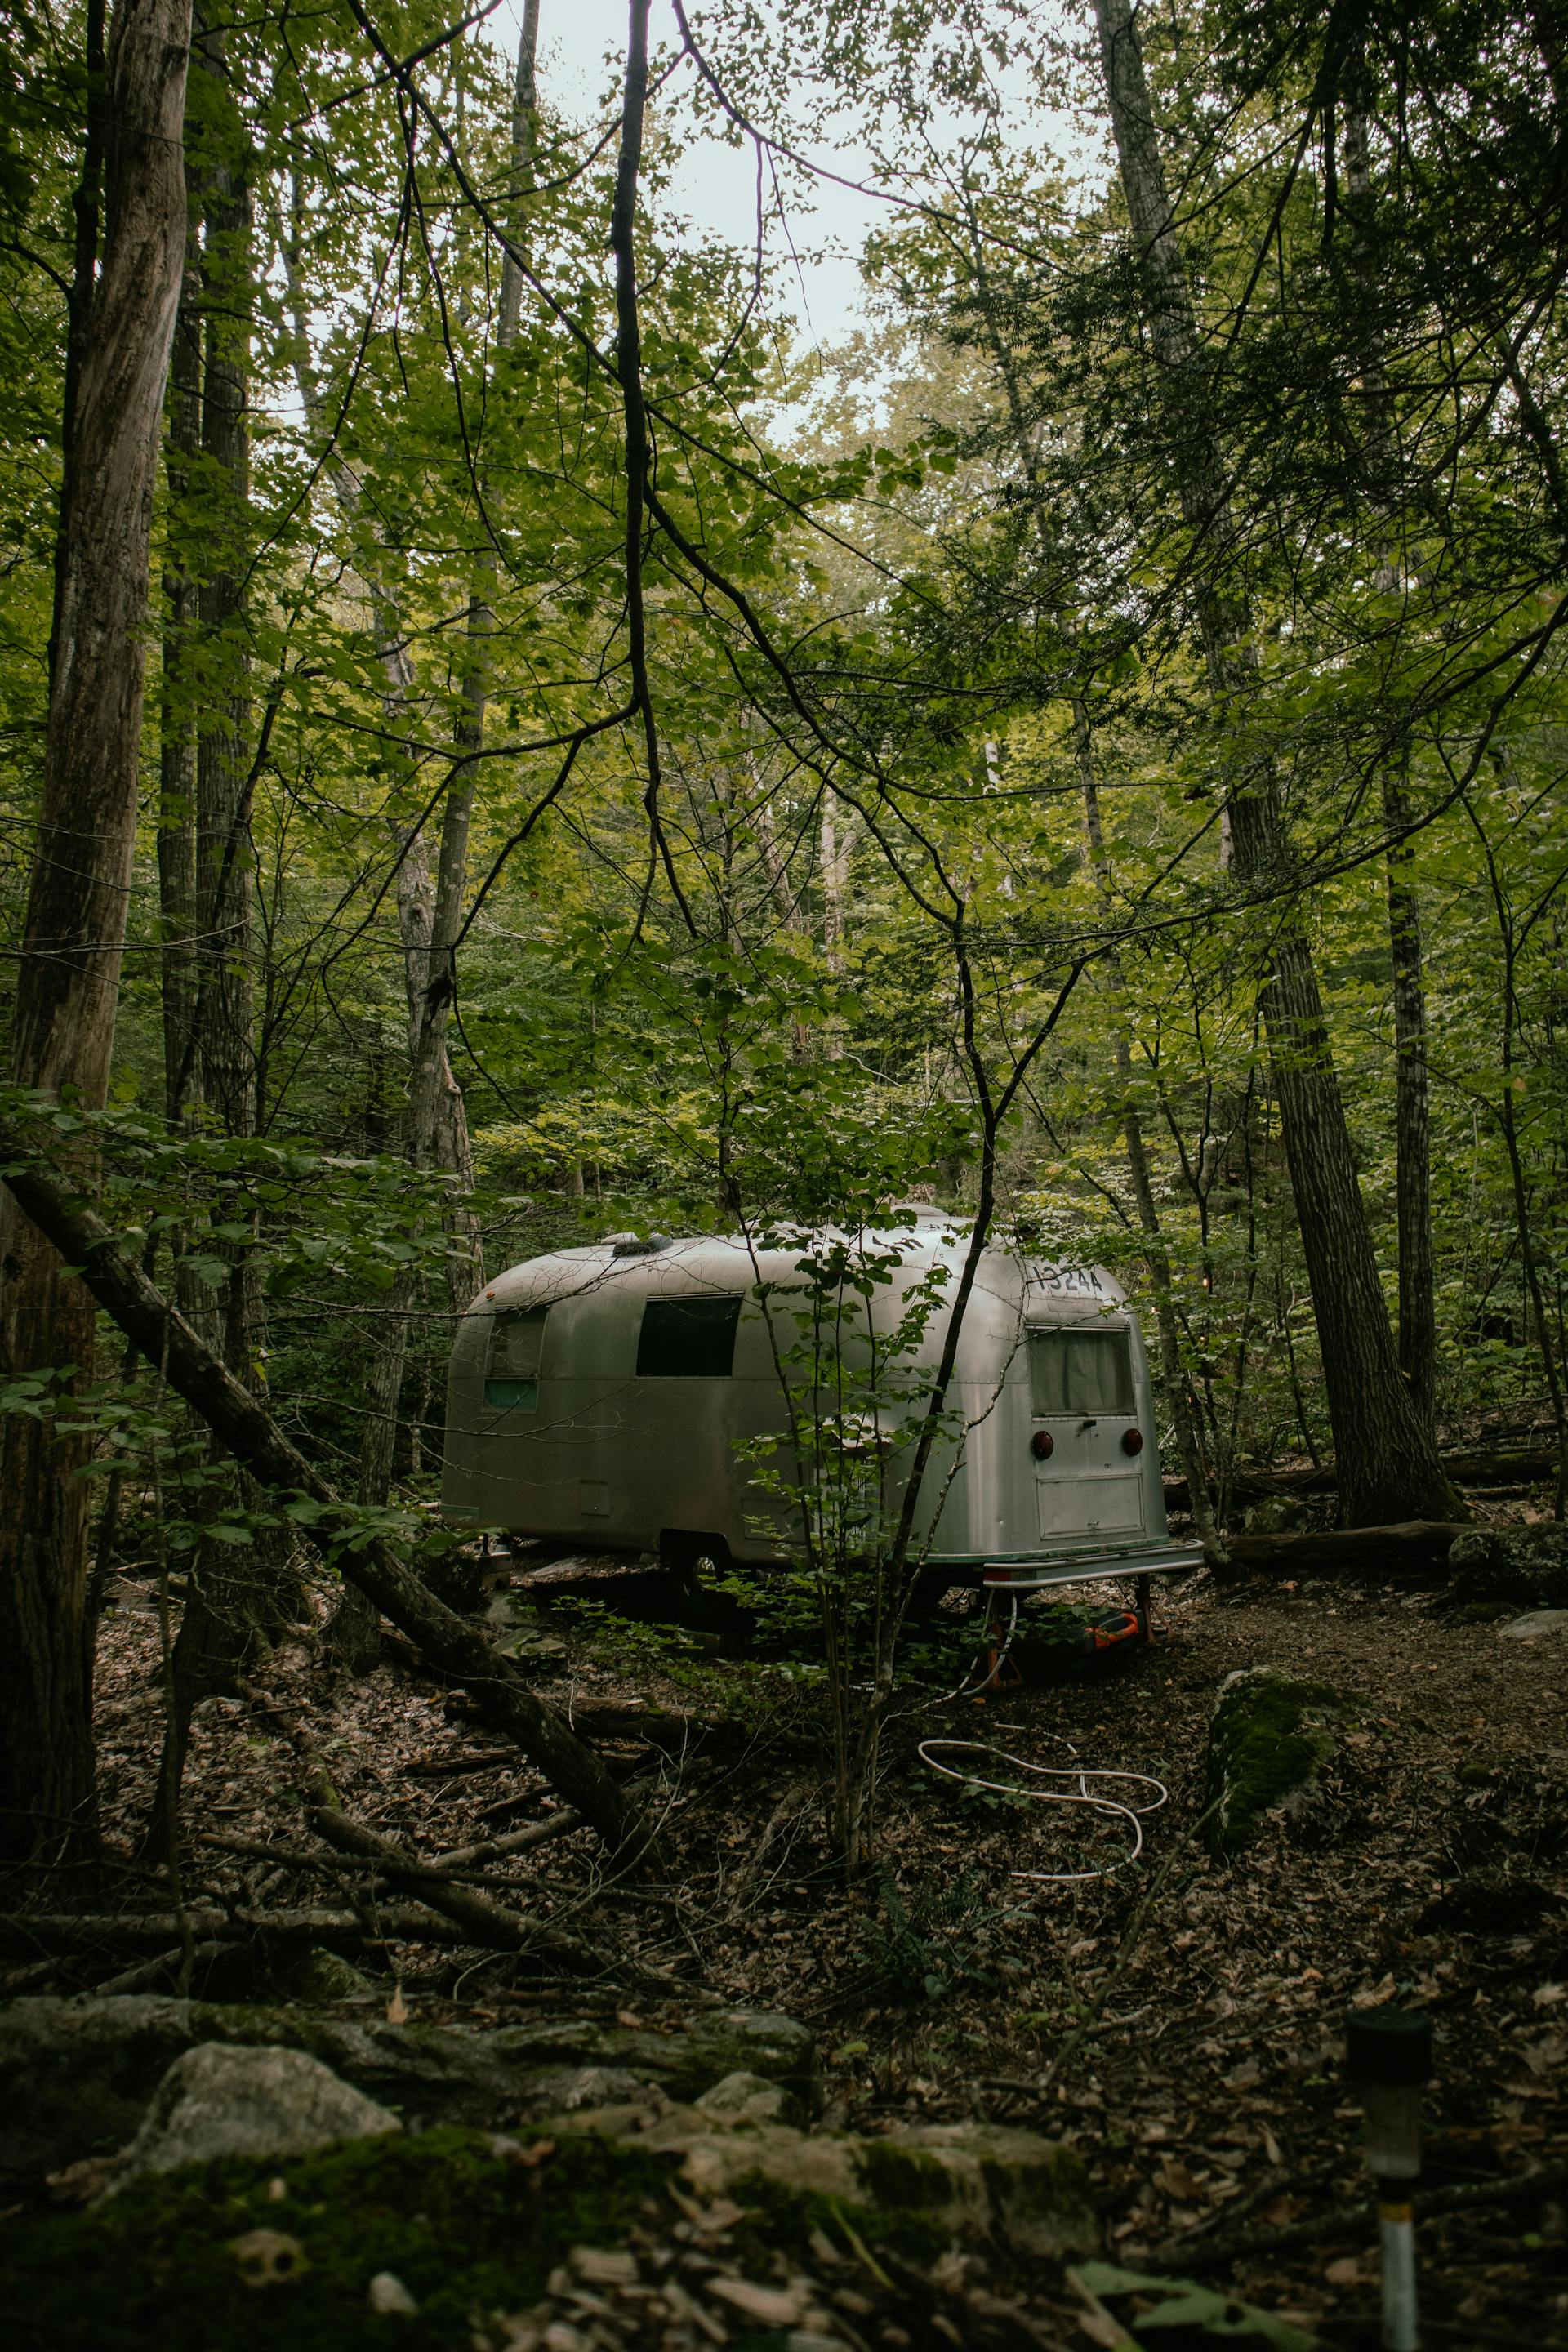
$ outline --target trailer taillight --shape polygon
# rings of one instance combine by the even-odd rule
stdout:
[[[1143,1447],[1144,1440],[1142,1431],[1136,1427],[1131,1427],[1124,1431],[1121,1440],[1121,1446],[1124,1453],[1131,1456],[1134,1456],[1141,1453]]]
[[[1039,1429],[1034,1432],[1030,1441],[1030,1451],[1037,1460],[1046,1460],[1054,1453],[1055,1438],[1048,1430]]]

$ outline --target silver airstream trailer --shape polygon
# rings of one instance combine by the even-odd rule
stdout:
[[[798,1248],[753,1249],[742,1238],[610,1242],[553,1253],[511,1268],[487,1286],[460,1320],[450,1363],[441,1515],[447,1523],[630,1553],[658,1551],[674,1565],[702,1557],[760,1564],[785,1558],[789,1538],[781,1507],[760,1495],[747,1444],[789,1427],[775,1351],[781,1305],[800,1284]],[[986,1249],[963,1326],[951,1402],[965,1429],[927,1476],[918,1529],[927,1569],[948,1568],[954,1580],[1024,1585],[1191,1566],[1194,1550],[1168,1538],[1148,1367],[1138,1325],[1113,1277],[1100,1270],[1041,1264],[1002,1247]],[[870,1308],[878,1330],[890,1327],[913,1286],[945,1269],[950,1301],[964,1258],[965,1236],[942,1211],[905,1209],[880,1243],[900,1264]],[[915,1363],[935,1370],[948,1307],[928,1321]]]

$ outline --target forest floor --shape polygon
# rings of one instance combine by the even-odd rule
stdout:
[[[1433,2014],[1437,2073],[1427,2104],[1427,2192],[1556,2168],[1531,2198],[1434,2213],[1418,2224],[1429,2345],[1568,2345],[1568,1633],[1520,1641],[1495,1625],[1446,1620],[1436,1591],[1216,1587],[1205,1575],[1163,1600],[1158,1644],[1094,1676],[951,1704],[914,1698],[886,1740],[871,1875],[847,1893],[827,1846],[805,1703],[766,1670],[710,1661],[669,1678],[640,1639],[531,1643],[542,1685],[571,1708],[634,1701],[731,1714],[730,1739],[656,1762],[666,1874],[658,1889],[604,1886],[587,1833],[553,1841],[492,1874],[530,1906],[678,1979],[679,1990],[630,2002],[648,2024],[704,1999],[788,2011],[821,2035],[829,2120],[873,2132],[899,2122],[986,2118],[1066,2138],[1092,2168],[1115,2260],[1167,2275],[1202,2274],[1349,2347],[1375,2343],[1376,2269],[1355,2106],[1340,2071],[1344,2012],[1393,2000]],[[307,1720],[348,1811],[432,1855],[538,1817],[552,1803],[535,1775],[500,1758],[458,1698],[401,1663],[326,1686],[313,1635],[283,1651],[267,1677],[274,1706]],[[1267,1663],[1358,1695],[1362,1711],[1313,1807],[1225,1866],[1202,1851],[1206,1727],[1218,1686],[1234,1669]],[[1127,1841],[1120,1820],[1085,1832],[1083,1813],[967,1790],[933,1773],[915,1751],[930,1737],[989,1741],[1026,1760],[1059,1762],[1065,1739],[1087,1764],[1157,1777],[1170,1802],[1148,1820],[1145,1869],[1069,1885],[1018,1875],[1109,1863]],[[185,1817],[199,1838],[299,1848],[299,1769],[273,1719],[237,1699],[200,1710],[187,1775]],[[128,1853],[148,1810],[162,1707],[157,1622],[142,1589],[122,1583],[100,1633],[100,1756],[109,1839]],[[375,1998],[416,2019],[511,2020],[549,1998],[510,1956],[389,1947],[372,1966]],[[187,1881],[282,1905],[335,1898],[306,1870],[193,1843]],[[626,1992],[560,1986],[560,2007],[630,2014]],[[1088,2341],[1068,2305],[1040,2315],[1066,2345]],[[615,1754],[642,1780],[648,1749],[632,1740]],[[505,1593],[490,1606],[498,1627],[518,1613]]]

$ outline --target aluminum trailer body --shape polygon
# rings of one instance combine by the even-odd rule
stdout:
[[[757,1252],[737,1238],[697,1238],[650,1244],[622,1242],[556,1252],[513,1267],[487,1286],[460,1320],[450,1361],[441,1516],[447,1524],[615,1550],[766,1563],[787,1556],[786,1517],[755,1486],[747,1442],[788,1431],[787,1409],[769,1329],[786,1347],[799,1328],[780,1296],[760,1297],[759,1286],[800,1285],[798,1248]],[[1168,1538],[1149,1370],[1138,1324],[1114,1278],[1103,1270],[1045,1265],[1000,1247],[984,1251],[963,1326],[950,1403],[966,1425],[961,1444],[941,1444],[927,1475],[918,1531],[927,1564],[979,1574],[1012,1563],[1026,1574],[1052,1563],[1084,1574],[1102,1553],[1108,1573],[1189,1564],[1191,1553]],[[947,1302],[930,1318],[913,1364],[934,1374],[967,1244],[952,1219],[924,1207],[872,1244],[901,1256],[892,1282],[872,1294],[873,1328],[885,1333],[897,1320],[908,1291],[942,1266]]]

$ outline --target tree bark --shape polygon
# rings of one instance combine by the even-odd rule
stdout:
[[[182,127],[189,40],[189,0],[120,0],[105,60],[103,258],[95,280],[76,289],[81,352],[68,415],[42,798],[12,1024],[11,1075],[19,1084],[98,1108],[106,1101],[135,835],[152,506],[185,231]],[[93,1842],[94,1789],[87,1612],[88,1439],[55,1436],[49,1422],[6,1415],[0,1434],[0,1860],[23,1861],[85,1851]],[[57,1372],[61,1394],[91,1375],[96,1309],[53,1248],[8,1201],[0,1211],[0,1370],[7,1378]]]
[[[1418,1414],[1435,1429],[1436,1400],[1436,1274],[1431,1200],[1430,1129],[1426,1013],[1419,902],[1410,876],[1414,858],[1408,844],[1409,807],[1402,770],[1388,761],[1383,771],[1383,807],[1390,842],[1385,861],[1395,1060],[1395,1127],[1399,1299],[1398,1340],[1400,1363]]]
[[[1367,1225],[1310,948],[1292,898],[1293,855],[1271,767],[1262,761],[1226,794],[1235,872],[1241,885],[1268,892],[1281,908],[1262,1000],[1291,1181],[1312,1297],[1340,1475],[1342,1513],[1350,1526],[1454,1517],[1459,1508],[1440,1467],[1431,1425],[1416,1411],[1401,1370]],[[1214,429],[1198,332],[1170,203],[1131,0],[1095,0],[1101,61],[1153,352],[1163,375],[1166,413],[1184,519],[1205,551],[1194,597],[1212,693],[1220,707],[1245,688],[1251,673],[1251,612],[1223,568],[1235,539],[1221,454]]]
[[[173,348],[166,475],[169,495],[165,541],[157,854],[160,890],[165,1115],[172,1128],[181,1125],[192,1106],[195,1056],[196,891],[195,872],[196,762],[195,719],[188,707],[188,644],[197,615],[197,593],[184,554],[192,467],[201,445],[201,352],[199,313],[199,261],[188,242]]]
[[[1426,1016],[1419,904],[1414,886],[1405,746],[1383,761],[1381,773],[1383,812],[1387,836],[1386,883],[1395,1058],[1396,1197],[1399,1292],[1398,1342],[1400,1362],[1418,1413],[1435,1429],[1436,1396],[1436,1274],[1432,1228]],[[1355,355],[1367,398],[1375,508],[1386,506],[1397,457],[1382,339],[1375,326],[1376,279],[1370,236],[1373,192],[1365,114],[1356,102],[1345,110],[1342,149],[1352,250],[1366,320]],[[1379,593],[1391,596],[1398,591],[1403,569],[1397,547],[1388,543],[1378,551],[1374,577]]]
[[[88,1291],[240,1465],[272,1495],[295,1496],[316,1507],[310,1537],[329,1553],[341,1542],[341,1571],[415,1641],[437,1666],[466,1687],[489,1723],[515,1743],[563,1797],[623,1856],[643,1847],[647,1835],[613,1778],[554,1709],[531,1692],[515,1664],[435,1597],[411,1568],[384,1541],[362,1535],[353,1506],[345,1505],[283,1433],[260,1400],[235,1376],[118,1244],[110,1229],[15,1130],[0,1127],[0,1155],[11,1197],[54,1248],[79,1267]]]

